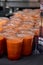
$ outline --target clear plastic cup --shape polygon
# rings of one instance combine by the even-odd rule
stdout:
[[[32,45],[33,41],[34,34],[31,32],[27,33],[29,34],[24,33],[26,34],[22,33],[17,34],[17,36],[23,38],[23,42],[22,55],[23,55],[27,56],[31,54],[32,52],[32,46],[33,44]]]
[[[2,57],[4,53],[4,46],[5,42],[4,44],[5,40],[5,39],[2,33],[0,33],[0,57]]]
[[[20,58],[21,56],[22,46],[23,42],[22,44],[23,40],[24,39],[19,38],[14,36],[15,37],[7,37],[6,42],[7,40],[7,47],[8,59],[12,60],[16,60]]]

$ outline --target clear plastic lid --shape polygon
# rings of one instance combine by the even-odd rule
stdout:
[[[7,24],[9,21],[9,19],[8,18],[0,17],[0,27],[2,24],[2,26]]]
[[[22,27],[24,30],[28,30],[34,27],[32,26],[34,25],[30,25],[26,24],[28,25],[24,24],[23,23]]]
[[[15,14],[13,15],[19,14],[23,14],[23,12],[22,11],[18,11],[13,13]]]
[[[25,35],[26,34],[21,33],[17,33],[16,36],[19,37],[23,38]]]
[[[31,9],[23,9],[23,12],[27,13],[28,11],[28,13],[33,10]]]
[[[15,37],[15,33],[13,31],[11,32],[3,32],[3,36],[6,38],[14,38]]]
[[[22,21],[21,19],[17,18],[15,19],[10,20],[10,24],[14,24],[12,25],[17,26],[21,25]]]
[[[7,41],[8,42],[14,43],[18,43],[21,42],[19,43],[23,42],[23,38],[19,37],[16,36],[16,34],[12,35],[4,33],[5,34],[3,34]]]
[[[22,33],[18,33],[16,34],[17,36],[22,38],[32,36],[33,38],[34,34],[34,33],[30,31],[22,31]]]
[[[14,15],[14,16],[19,18],[22,19],[23,19],[23,13],[21,12],[16,12]]]
[[[31,25],[34,25],[34,23],[30,21],[23,22],[24,25],[29,25],[27,26]]]

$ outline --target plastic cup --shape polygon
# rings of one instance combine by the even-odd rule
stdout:
[[[29,32],[28,34],[24,33],[19,33],[18,36],[22,38],[23,38],[23,44],[22,51],[22,55],[27,56],[31,54],[32,52],[32,47],[33,37],[34,37],[33,33]]]
[[[2,57],[4,52],[3,48],[4,42],[4,38],[1,34],[0,36],[0,57]]]
[[[20,58],[21,56],[22,45],[23,43],[21,42],[23,42],[21,38],[19,38],[15,37],[17,38],[13,37],[15,38],[10,37],[6,39],[7,43],[7,47],[8,59],[12,60],[16,60]]]

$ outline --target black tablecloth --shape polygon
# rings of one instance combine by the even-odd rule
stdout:
[[[0,65],[43,65],[43,55],[33,55],[35,56],[31,55],[33,56],[23,57],[19,60],[12,61],[7,59],[6,57],[0,58]]]

